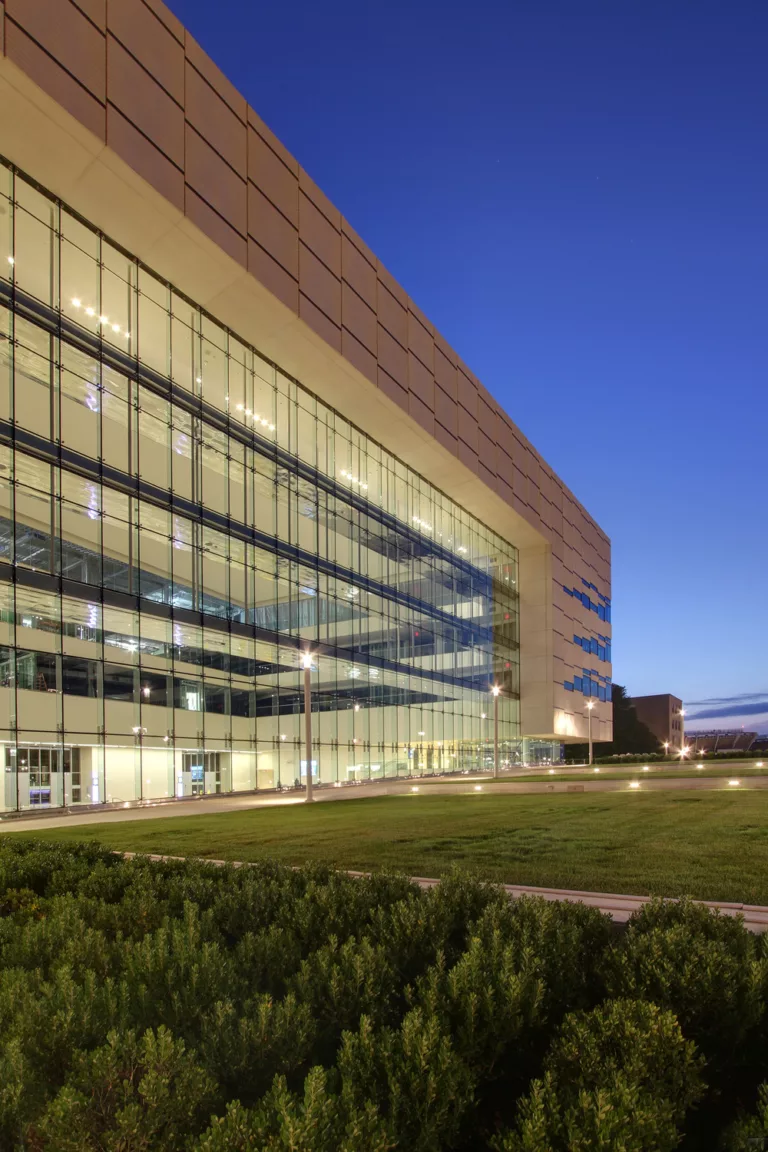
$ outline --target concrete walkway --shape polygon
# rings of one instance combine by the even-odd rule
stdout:
[[[315,803],[413,794],[430,795],[498,795],[595,792],[705,791],[768,788],[768,776],[738,775],[738,765],[733,763],[733,777],[666,778],[659,774],[645,776],[635,768],[627,769],[622,779],[613,780],[603,779],[596,773],[593,778],[576,780],[533,781],[518,777],[495,782],[488,776],[464,776],[456,778],[422,778],[372,782],[356,786],[328,787],[315,789]],[[105,806],[93,809],[55,809],[44,812],[0,817],[0,834],[16,830],[28,832],[57,828],[148,819],[221,813],[304,803],[304,792],[291,790],[283,792],[227,794],[113,807]],[[617,770],[608,765],[604,770],[613,773]],[[738,785],[731,785],[728,779],[739,780]]]

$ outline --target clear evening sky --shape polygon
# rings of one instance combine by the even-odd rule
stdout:
[[[492,392],[613,540],[614,677],[633,694],[670,691],[686,700],[690,727],[737,726],[768,730],[768,525],[765,518],[768,417],[768,8],[766,0],[453,0],[271,0],[170,0],[174,11]]]

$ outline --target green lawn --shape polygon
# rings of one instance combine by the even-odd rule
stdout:
[[[564,770],[555,768],[553,773],[546,769],[515,776],[503,775],[496,779],[490,778],[487,783],[522,782],[568,782],[588,779],[617,780],[660,778],[666,779],[715,778],[737,778],[745,781],[754,776],[768,776],[768,767],[758,768],[752,764],[706,765],[698,770],[695,763],[685,765],[675,764],[649,765],[646,773],[641,765],[625,766],[609,765],[597,766],[600,772],[588,767]]]
[[[144,819],[55,830],[41,834],[45,840],[99,841],[113,849],[246,860],[270,857],[289,863],[320,861],[352,870],[397,869],[413,875],[439,876],[455,864],[494,880],[544,886],[671,896],[687,893],[697,897],[768,905],[768,791],[719,791],[707,793],[598,793],[542,795],[419,795],[331,802],[220,814]],[[22,827],[4,835],[25,835]]]

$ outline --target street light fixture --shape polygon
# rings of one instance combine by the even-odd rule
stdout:
[[[494,700],[494,773],[493,771],[494,778],[498,778],[499,770],[499,751],[498,728],[498,706],[501,689],[498,684],[494,684],[491,689]]]
[[[592,712],[595,706],[595,702],[591,700],[587,702],[586,707],[588,711],[588,730],[589,752],[589,757],[588,762],[590,766],[593,764],[593,753],[592,730]]]
[[[304,701],[305,723],[305,752],[307,772],[306,797],[306,802],[313,802],[312,763],[312,732],[311,709],[311,678],[312,656],[309,651],[302,653],[302,664],[304,671]]]

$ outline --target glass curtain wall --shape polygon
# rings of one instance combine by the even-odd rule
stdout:
[[[301,652],[313,651],[313,779],[323,784],[484,768],[492,764],[493,682],[502,685],[499,710],[502,763],[520,762],[517,551],[185,298],[9,167],[0,166],[0,750],[6,768],[0,808],[130,801],[304,784]]]

